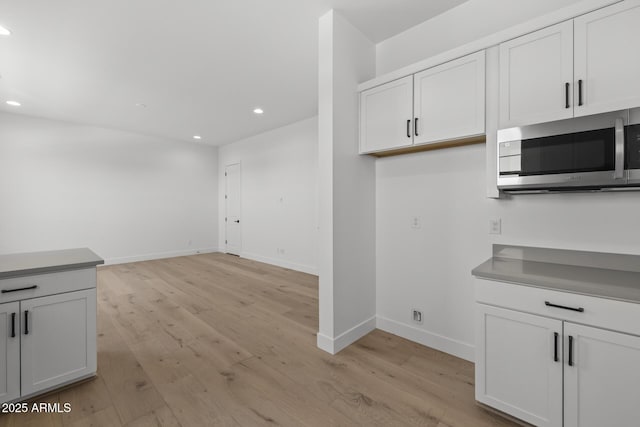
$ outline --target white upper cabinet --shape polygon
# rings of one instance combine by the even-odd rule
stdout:
[[[640,106],[640,56],[634,54],[631,47],[640,37],[640,0],[626,0],[567,21],[500,44],[500,127],[505,128],[595,114]]]
[[[438,142],[482,135],[485,129],[485,52],[481,51],[428,69],[419,73],[362,91],[360,95],[360,154],[380,152],[417,145],[424,145]]]
[[[573,74],[573,21],[567,21],[501,44],[500,49],[500,127],[505,128],[541,122],[565,119],[573,116],[572,90]]]
[[[481,51],[476,53],[429,69],[414,75],[414,144],[423,144],[453,139],[461,137],[483,134],[485,130],[485,52]]]
[[[575,115],[580,116],[640,106],[640,57],[634,49],[635,44],[640,40],[640,1],[633,0],[619,3],[579,17],[574,20],[575,32],[575,77],[576,81],[575,96]],[[582,106],[580,103],[579,82],[582,82]]]
[[[360,153],[366,153],[404,147],[412,145],[413,141],[412,123],[413,119],[413,75],[361,92],[360,97]]]

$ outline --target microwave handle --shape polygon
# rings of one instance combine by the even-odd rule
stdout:
[[[618,117],[615,121],[615,164],[614,179],[623,179],[624,167],[625,148],[624,127],[623,119]]]

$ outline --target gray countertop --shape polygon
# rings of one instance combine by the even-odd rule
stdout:
[[[477,277],[554,290],[632,302],[640,304],[640,271],[635,271],[640,265],[640,257],[628,255],[603,254],[591,252],[566,251],[551,249],[545,254],[541,248],[516,248],[525,250],[514,251],[512,247],[494,247],[494,256],[471,271]],[[536,255],[527,258],[527,253]],[[512,258],[515,253],[520,254]]]
[[[100,264],[104,264],[104,260],[88,248],[72,249],[38,252],[0,255],[0,279],[5,278],[16,277],[60,271],[85,268],[94,267]]]

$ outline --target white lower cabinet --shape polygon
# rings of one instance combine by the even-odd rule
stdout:
[[[476,369],[476,400],[536,426],[571,427],[624,427],[638,425],[638,413],[640,406],[640,308],[637,304],[576,295],[481,280],[477,280]],[[626,321],[622,328],[629,334],[610,329],[622,319]],[[500,307],[493,306],[489,301],[493,296]],[[505,293],[496,293],[501,287]],[[517,310],[530,309],[530,313]]]
[[[561,348],[555,345],[561,346],[562,324],[559,320],[478,304],[477,313],[478,337],[476,359],[476,400],[538,426],[562,426],[562,375]]]
[[[96,323],[96,270],[88,269],[0,280],[1,298],[14,300],[0,305],[0,402],[14,401],[29,397],[75,381],[95,375],[97,368]],[[47,296],[50,291],[56,292]]]
[[[19,305],[17,301],[8,303],[0,304],[0,402],[4,402],[16,399],[20,396],[20,344]]]
[[[564,367],[565,395],[565,427],[639,426],[640,396],[640,337],[566,322],[565,327],[565,345],[572,340],[571,355],[566,351],[565,356],[570,363],[566,363]]]
[[[22,317],[24,322],[21,340],[21,389],[23,395],[30,395],[68,381],[96,372],[96,291],[93,289],[32,299],[21,302]]]

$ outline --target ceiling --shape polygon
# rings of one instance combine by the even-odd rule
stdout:
[[[12,36],[0,36],[0,111],[121,129],[187,141],[194,135],[202,135],[201,142],[217,145],[228,143],[317,114],[317,73],[318,17],[333,7],[337,9],[374,42],[378,42],[458,5],[465,0],[186,0],[0,0],[0,24],[11,30]],[[21,107],[6,106],[7,99],[21,102]],[[252,112],[257,106],[266,112],[259,117]]]

